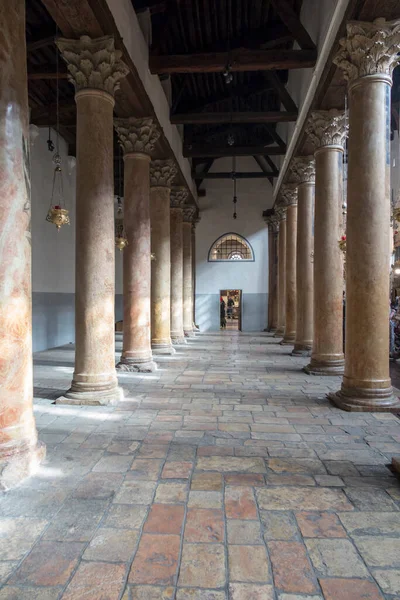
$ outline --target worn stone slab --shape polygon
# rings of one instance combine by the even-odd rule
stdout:
[[[353,506],[348,500],[342,490],[326,488],[288,487],[277,487],[275,488],[256,489],[255,492],[260,508],[264,510],[289,510],[312,511],[326,511],[330,510],[341,511],[349,511],[353,510]]]
[[[252,458],[227,457],[217,457],[214,456],[210,457],[202,457],[198,458],[196,467],[198,470],[228,472],[234,472],[265,473],[266,471],[264,460],[256,457]]]
[[[351,542],[347,539],[306,539],[305,543],[314,567],[319,577],[353,577],[368,578],[369,574],[363,562]]]

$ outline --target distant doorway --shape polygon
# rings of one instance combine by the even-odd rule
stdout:
[[[220,326],[222,330],[235,331],[242,331],[242,290],[232,290],[226,289],[224,290],[220,290]]]

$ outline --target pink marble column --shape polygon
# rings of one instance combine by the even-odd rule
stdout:
[[[268,266],[268,279],[269,283],[268,304],[268,320],[267,331],[271,332],[275,332],[277,328],[277,318],[278,314],[277,310],[278,300],[278,255],[277,257],[278,250],[277,246],[278,240],[279,222],[276,214],[264,216],[264,219],[268,226],[268,247],[269,251]]]
[[[293,177],[298,184],[298,198],[296,272],[296,333],[294,349],[292,354],[296,356],[310,356],[313,342],[313,291],[313,260],[314,242],[313,238],[314,218],[315,167],[314,156],[294,157],[291,168]]]
[[[196,324],[196,225],[200,222],[201,218],[197,210],[193,219],[192,228],[192,293],[193,301],[192,299],[193,309],[193,332],[199,331]]]
[[[12,4],[1,3],[0,8],[0,182],[0,320],[1,324],[0,351],[0,491],[17,485],[23,478],[32,474],[45,453],[45,446],[38,444],[35,422],[33,414],[31,280],[31,221],[29,153],[28,104],[25,32],[25,1],[15,0]]]
[[[114,123],[124,154],[124,228],[128,243],[123,252],[123,351],[117,369],[124,371],[151,372],[156,369],[156,363],[152,360],[150,315],[151,311],[151,266],[150,249],[151,245],[150,226],[150,156],[161,133],[152,118],[115,119]]]
[[[184,333],[186,337],[193,337],[195,334],[193,330],[193,293],[192,270],[192,224],[195,217],[195,207],[186,207],[183,212],[183,321]]]
[[[295,185],[289,184],[283,184],[282,191],[287,207],[286,242],[286,292],[285,307],[286,319],[284,336],[281,345],[293,345],[295,340],[296,332],[296,257],[297,235],[297,189]]]
[[[57,44],[67,64],[71,79],[75,86],[77,110],[77,172],[76,195],[76,249],[75,330],[76,340],[75,367],[71,388],[57,403],[101,405],[114,403],[123,397],[122,389],[118,385],[115,366],[114,310],[115,292],[115,256],[113,150],[113,120],[114,94],[121,78],[127,76],[128,68],[120,59],[120,51],[115,50],[113,36],[94,39],[83,36],[78,40],[58,39]]]
[[[183,216],[183,207],[188,195],[188,191],[183,187],[175,187],[171,189],[171,291],[171,335],[172,343],[176,345],[186,344],[183,327],[183,230],[182,226]]]
[[[286,207],[279,205],[277,209],[277,215],[279,220],[278,239],[278,295],[277,318],[278,325],[274,337],[281,337],[284,333],[285,329],[286,313],[285,309],[286,303]]]
[[[345,137],[345,113],[334,109],[329,111],[316,111],[312,113],[307,128],[307,132],[316,148],[315,155],[316,165],[314,263],[314,339],[310,364],[304,369],[308,373],[319,375],[343,375],[344,369],[343,338],[343,263],[338,241],[342,234],[340,226],[343,200],[343,145]]]
[[[333,61],[343,70],[348,83],[349,113],[346,276],[346,331],[345,370],[341,390],[330,396],[331,401],[340,408],[350,411],[400,411],[400,402],[393,392],[389,371],[389,312],[390,198],[388,193],[390,172],[390,88],[392,81],[392,70],[399,61],[400,43],[399,21],[387,22],[383,19],[378,19],[372,23],[353,22],[347,23],[347,36],[340,41],[341,49]]]
[[[150,183],[151,187],[150,198],[151,232],[151,248],[156,258],[152,261],[151,276],[151,326],[152,336],[151,343],[154,354],[171,355],[175,353],[171,339],[171,254],[170,231],[170,190],[178,169],[170,158],[169,160],[155,160],[151,162],[150,171]]]

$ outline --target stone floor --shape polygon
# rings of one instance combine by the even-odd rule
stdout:
[[[35,355],[35,411],[41,439],[47,444],[47,459],[33,479],[0,497],[0,600],[259,600],[371,600],[400,598],[400,483],[386,467],[393,455],[400,455],[400,420],[391,414],[347,414],[329,406],[324,394],[339,387],[339,379],[310,377],[300,371],[307,359],[289,357],[289,348],[279,346],[269,334],[242,334],[227,332],[198,335],[172,357],[159,358],[159,371],[146,375],[122,374],[119,380],[126,390],[125,400],[115,408],[56,406],[52,401],[67,388],[72,374],[73,346],[67,346]]]

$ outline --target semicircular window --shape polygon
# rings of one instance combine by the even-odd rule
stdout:
[[[214,242],[209,251],[208,258],[208,262],[229,261],[245,261],[249,262],[254,261],[254,252],[249,242],[243,237],[235,233],[227,233],[220,237]]]

